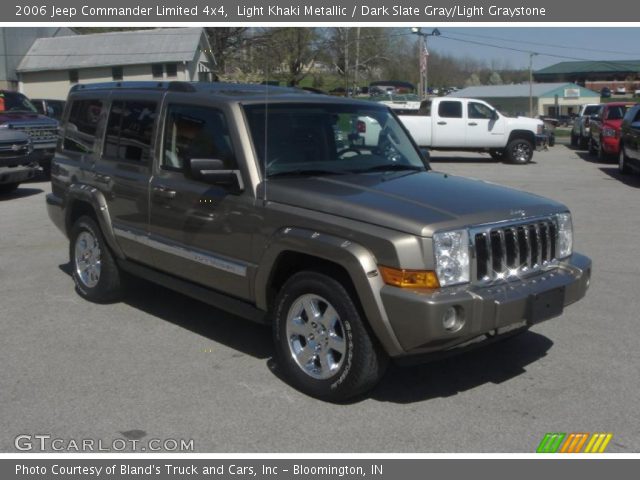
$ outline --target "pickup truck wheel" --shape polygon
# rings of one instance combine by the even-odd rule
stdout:
[[[273,331],[277,363],[282,369],[283,373],[293,386],[311,396],[332,401],[342,401],[366,391],[373,387],[383,375],[387,362],[387,357],[369,333],[352,298],[343,285],[332,277],[313,271],[305,271],[294,274],[284,285],[277,296],[274,307]]]
[[[518,138],[509,142],[506,149],[506,152],[509,162],[516,164],[525,164],[531,161],[533,154],[533,146],[531,142],[522,138]]]
[[[627,174],[631,173],[631,171],[630,167],[626,164],[627,158],[624,149],[624,145],[620,145],[619,162],[618,168],[620,173],[623,174]]]
[[[18,188],[19,184],[20,183],[10,183],[8,184],[4,184],[0,185],[0,194],[6,194],[13,193]]]
[[[70,232],[70,259],[72,267],[72,274],[77,290],[81,296],[91,301],[100,303],[117,300],[121,293],[121,279],[118,267],[109,248],[106,243],[97,223],[90,216],[82,216],[74,224]]]

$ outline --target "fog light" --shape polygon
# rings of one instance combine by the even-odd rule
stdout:
[[[452,332],[459,330],[464,325],[463,310],[461,307],[455,306],[447,308],[442,318],[442,323],[445,330]]]

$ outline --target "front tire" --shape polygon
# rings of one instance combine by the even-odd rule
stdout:
[[[624,150],[624,146],[622,144],[620,145],[619,162],[618,169],[620,173],[625,175],[631,173],[631,170],[627,163],[627,158]]]
[[[506,148],[506,154],[509,162],[515,164],[526,164],[531,161],[533,154],[533,146],[531,142],[523,138],[517,138],[511,141],[510,141]]]
[[[98,225],[92,217],[82,216],[74,224],[70,232],[70,260],[72,268],[72,274],[78,293],[87,300],[98,303],[103,303],[117,300],[121,295],[121,277],[119,269]]]
[[[371,389],[383,376],[387,362],[387,357],[368,330],[352,297],[341,283],[330,276],[314,271],[303,271],[295,274],[283,285],[276,298],[274,306],[273,331],[277,364],[281,367],[284,376],[294,387],[311,396],[330,401],[342,401]]]

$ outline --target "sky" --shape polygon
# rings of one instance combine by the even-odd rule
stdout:
[[[538,53],[533,59],[533,69],[537,70],[562,61],[581,60],[640,60],[640,27],[569,27],[565,25],[558,27],[533,27],[529,28],[481,27],[450,28],[445,25],[438,28],[442,35],[438,37],[428,37],[428,50],[443,54],[448,54],[460,58],[467,57],[486,61],[488,65],[496,62],[498,70],[507,67],[518,69],[529,67],[529,51]],[[422,27],[422,32],[432,32],[430,27]]]

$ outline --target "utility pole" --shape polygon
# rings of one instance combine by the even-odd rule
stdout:
[[[421,37],[419,52],[419,92],[419,96],[422,100],[428,96],[428,60],[427,37],[432,36],[439,36],[440,32],[437,28],[433,29],[431,33],[423,33],[420,27],[412,27],[411,32]]]
[[[360,48],[360,27],[356,27],[356,53],[355,64],[354,77],[353,90],[354,94],[357,92],[359,79],[359,70]]]
[[[348,41],[349,33],[349,27],[345,27],[345,63],[344,67],[345,83],[345,97],[348,97],[349,85],[349,78],[348,74],[349,64],[348,60],[349,60],[348,56],[349,52],[349,39]]]
[[[533,94],[532,89],[533,79],[532,75],[533,57],[537,55],[539,55],[538,54],[534,52],[530,52],[529,57],[530,55],[529,70],[529,117],[533,117]]]

